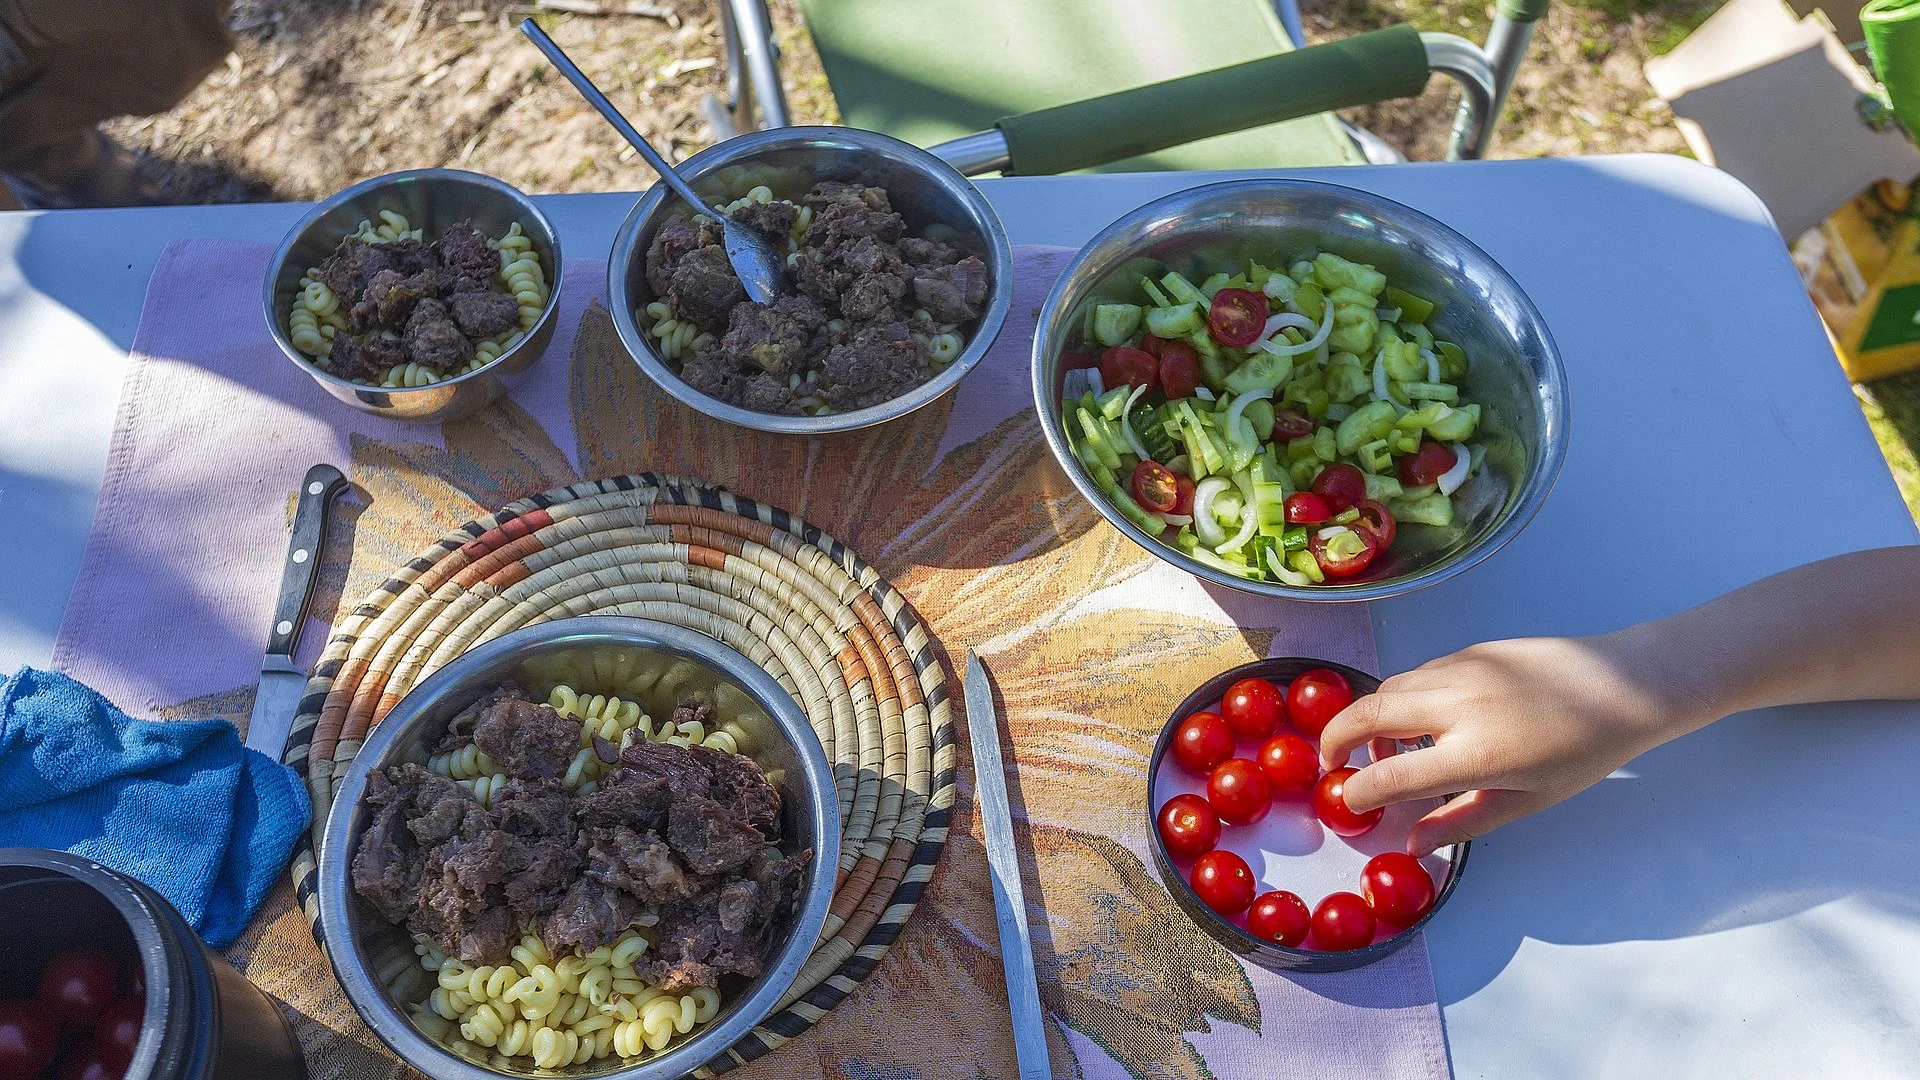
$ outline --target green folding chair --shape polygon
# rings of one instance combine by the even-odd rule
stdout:
[[[1397,26],[1297,50],[1268,0],[803,0],[801,8],[845,122],[928,147],[966,173],[1049,174],[1081,170],[1119,171],[1301,167],[1399,159],[1384,143],[1339,121],[1333,110],[1419,94],[1435,71],[1455,79],[1462,91],[1448,158],[1481,157],[1547,0],[1501,0],[1487,43]],[[721,0],[728,62],[727,99],[706,102],[707,117],[721,135],[790,122],[766,0]]]

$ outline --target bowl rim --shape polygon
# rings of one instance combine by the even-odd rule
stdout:
[[[986,306],[962,353],[939,373],[900,396],[861,409],[815,417],[768,413],[733,405],[691,388],[654,350],[640,329],[626,286],[633,260],[646,257],[638,242],[643,227],[663,209],[671,194],[658,181],[641,195],[617,230],[608,262],[609,310],[622,344],[647,376],[678,402],[701,413],[741,427],[778,434],[815,435],[864,429],[901,417],[936,400],[954,388],[982,360],[1000,334],[1011,307],[1013,286],[1012,246],[997,212],[975,185],[945,161],[916,146],[881,133],[846,127],[816,125],[764,129],[735,136],[692,155],[675,167],[690,183],[724,167],[748,163],[756,152],[813,145],[872,153],[922,170],[966,205],[982,226],[991,278]]]
[[[588,614],[524,626],[472,648],[421,681],[371,730],[340,778],[325,823],[318,870],[318,923],[328,963],[351,1006],[383,1043],[410,1065],[443,1080],[483,1080],[516,1074],[499,1072],[454,1053],[419,1031],[372,976],[358,946],[339,943],[352,939],[346,834],[374,764],[388,753],[407,728],[468,670],[501,662],[527,646],[576,638],[596,646],[627,644],[669,652],[710,667],[747,693],[790,736],[808,789],[816,793],[815,822],[808,882],[788,941],[730,1015],[696,1029],[684,1042],[630,1063],[581,1076],[616,1078],[634,1076],[678,1077],[726,1056],[726,1051],[771,1015],[816,948],[833,897],[840,840],[839,803],[830,762],[804,711],[767,671],[725,643],[684,627],[634,616]]]
[[[1123,215],[1090,239],[1061,270],[1040,310],[1031,347],[1031,388],[1038,421],[1051,452],[1074,486],[1112,526],[1152,554],[1201,579],[1241,592],[1273,598],[1314,602],[1359,602],[1398,596],[1441,583],[1469,570],[1501,549],[1529,524],[1555,485],[1563,465],[1568,440],[1569,402],[1565,367],[1549,327],[1528,294],[1500,263],[1455,229],[1427,213],[1364,189],[1317,180],[1280,177],[1253,177],[1202,184],[1169,193]],[[1438,231],[1488,267],[1508,287],[1525,317],[1537,329],[1545,349],[1550,421],[1558,420],[1554,436],[1541,440],[1539,465],[1525,477],[1513,509],[1501,522],[1448,558],[1414,573],[1372,581],[1299,587],[1242,578],[1211,568],[1146,534],[1119,512],[1086,474],[1064,438],[1054,398],[1054,360],[1047,355],[1046,329],[1060,320],[1066,306],[1068,284],[1099,246],[1143,221],[1157,218],[1170,205],[1241,192],[1274,190],[1316,192],[1351,199],[1391,215],[1404,215]]]
[[[289,359],[313,378],[357,393],[372,392],[395,394],[454,386],[493,372],[533,342],[543,325],[556,319],[565,264],[559,232],[528,194],[493,176],[467,170],[439,167],[399,170],[359,181],[314,204],[286,233],[274,251],[263,285],[266,320],[275,342]],[[362,195],[407,179],[424,178],[465,182],[506,197],[545,231],[553,251],[553,265],[549,282],[549,297],[538,318],[516,343],[482,367],[417,387],[382,387],[347,379],[322,369],[294,346],[277,312],[276,283],[289,258],[292,247],[326,214]]]
[[[1251,661],[1222,672],[1202,683],[1176,706],[1156,738],[1145,775],[1145,820],[1155,864],[1162,876],[1162,883],[1177,905],[1206,932],[1231,950],[1276,971],[1339,972],[1375,963],[1408,945],[1416,931],[1422,930],[1448,901],[1465,869],[1471,849],[1471,840],[1449,845],[1454,851],[1447,879],[1439,885],[1431,908],[1412,924],[1379,941],[1357,949],[1333,952],[1286,946],[1256,937],[1203,904],[1167,850],[1156,823],[1159,807],[1154,804],[1155,780],[1168,757],[1174,732],[1184,719],[1221,697],[1233,683],[1250,676],[1276,681],[1282,671],[1288,681],[1313,668],[1329,668],[1346,678],[1359,697],[1378,692],[1382,680],[1344,663],[1303,656],[1280,656]],[[1430,745],[1432,740],[1422,737],[1421,744]]]

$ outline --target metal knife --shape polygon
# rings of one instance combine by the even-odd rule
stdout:
[[[309,676],[295,664],[293,657],[317,575],[328,505],[347,483],[345,476],[332,465],[317,464],[306,473],[298,498],[289,547],[245,744],[279,762]]]
[[[984,662],[970,650],[965,680],[967,723],[973,752],[978,804],[984,831],[1010,1005],[1019,1077],[1023,1080],[1048,1080],[1052,1077],[1043,1014],[1038,993],[1033,952],[999,739],[999,726],[991,681]]]

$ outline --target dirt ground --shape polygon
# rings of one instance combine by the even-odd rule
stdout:
[[[519,35],[513,26],[532,6],[495,0],[236,0],[231,18],[240,44],[227,63],[181,105],[165,115],[115,122],[112,132],[141,151],[166,190],[183,202],[318,199],[357,179],[404,167],[452,165],[484,171],[535,192],[629,189],[649,184],[652,176]],[[1712,6],[1674,0],[1607,0],[1607,7],[1558,7],[1545,19],[1499,134],[1498,156],[1530,156],[1646,150],[1683,151],[1685,146],[1639,72],[1644,57],[1673,43]],[[698,0],[656,0],[655,15],[536,15],[644,132],[684,156],[713,140],[699,101],[725,89],[717,9]],[[1461,0],[1306,0],[1309,37],[1323,41],[1399,21],[1483,38],[1491,9]],[[1352,117],[1418,159],[1443,155],[1453,92],[1437,81],[1421,98],[1355,110]],[[832,122],[835,106],[793,0],[773,4],[796,121]]]

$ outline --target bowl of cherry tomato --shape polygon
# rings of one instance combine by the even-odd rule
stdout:
[[[1364,762],[1364,749],[1346,767],[1322,770],[1317,739],[1329,721],[1356,698],[1378,690],[1378,680],[1349,666],[1307,658],[1275,658],[1249,663],[1220,674],[1193,691],[1172,714],[1156,742],[1146,780],[1154,861],[1171,896],[1190,917],[1228,948],[1273,969],[1300,971],[1343,971],[1377,961],[1402,947],[1451,896],[1471,847],[1464,842],[1418,860],[1403,851],[1411,825],[1441,800],[1403,804],[1355,814],[1343,800],[1343,784]]]

